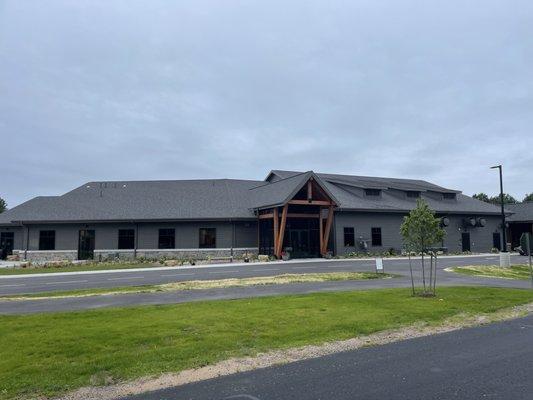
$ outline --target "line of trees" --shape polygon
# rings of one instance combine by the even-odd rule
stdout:
[[[499,195],[489,197],[486,193],[481,192],[473,195],[472,197],[479,200],[489,203],[498,205],[501,204],[500,197]],[[504,193],[503,204],[516,204],[521,202],[509,194]],[[533,201],[533,192],[525,195],[522,201],[523,202]]]

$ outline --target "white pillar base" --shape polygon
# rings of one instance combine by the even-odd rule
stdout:
[[[501,252],[500,255],[500,267],[503,268],[509,268],[510,266],[510,253],[508,252]]]

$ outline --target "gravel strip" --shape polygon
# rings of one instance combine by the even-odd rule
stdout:
[[[339,352],[353,350],[368,346],[381,345],[407,339],[422,337],[495,322],[517,318],[533,313],[533,303],[502,310],[493,313],[473,316],[469,315],[458,315],[436,326],[432,326],[422,323],[394,330],[384,331],[369,335],[340,341],[283,350],[277,350],[259,354],[253,357],[234,358],[211,365],[196,369],[185,370],[181,372],[164,374],[158,377],[147,377],[128,382],[96,387],[85,387],[58,398],[58,400],[114,400],[123,397],[182,385],[222,376],[313,358],[321,357]]]

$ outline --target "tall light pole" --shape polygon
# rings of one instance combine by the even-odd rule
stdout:
[[[505,219],[504,202],[503,181],[502,170],[502,165],[499,165],[491,167],[491,169],[499,169],[500,187],[500,195],[501,211],[502,225],[502,229],[503,247],[502,252],[507,252],[506,230],[506,223]]]

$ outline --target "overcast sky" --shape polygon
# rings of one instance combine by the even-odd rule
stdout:
[[[300,1],[153,1],[0,1],[0,194],[12,207],[37,195],[58,195],[87,181],[207,178],[263,179],[270,169],[314,170],[318,172],[420,178],[470,194],[481,191],[493,194],[498,191],[497,173],[489,169],[492,164],[504,163],[505,190],[520,198],[533,189],[533,1],[512,1]]]

